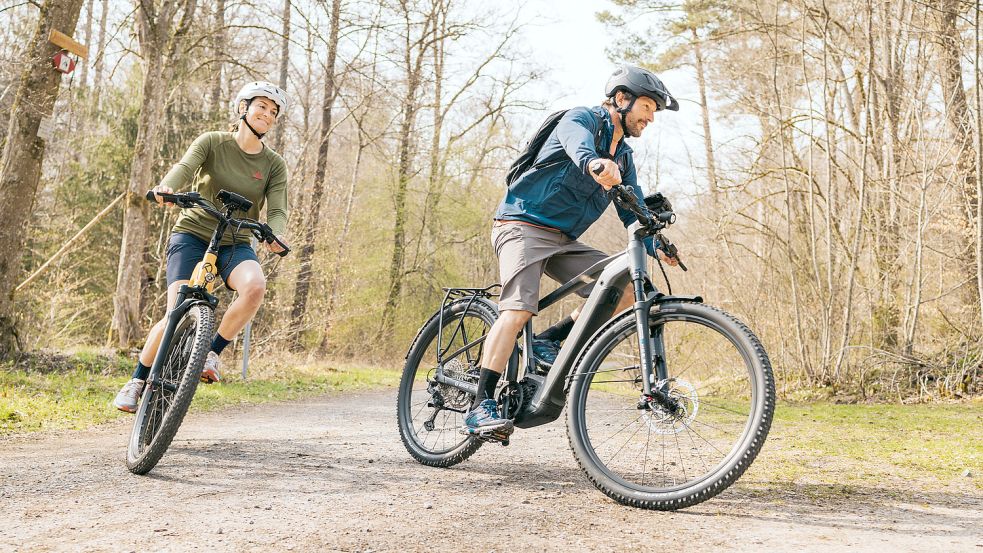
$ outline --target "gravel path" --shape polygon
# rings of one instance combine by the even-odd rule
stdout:
[[[262,405],[188,416],[170,450],[148,477],[128,474],[122,461],[129,427],[124,421],[86,431],[38,434],[0,439],[0,551],[136,551],[141,550],[274,551],[650,551],[664,545],[700,551],[983,551],[983,498],[973,490],[924,490],[903,494],[875,487],[862,488],[836,501],[814,485],[775,488],[757,478],[755,466],[733,487],[711,501],[678,513],[649,512],[619,506],[596,490],[583,478],[568,448],[563,420],[531,430],[518,431],[508,448],[487,444],[466,463],[450,469],[431,469],[413,462],[400,443],[395,419],[395,391],[335,395],[297,403]],[[770,462],[769,450],[781,447],[781,436],[772,436],[755,465]]]

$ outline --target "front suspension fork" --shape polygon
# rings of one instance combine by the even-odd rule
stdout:
[[[147,379],[148,385],[155,386],[160,383],[160,378],[174,333],[181,318],[194,304],[203,301],[199,294],[195,293],[193,288],[188,285],[182,285],[177,293],[174,306],[167,314],[165,328],[162,335]],[[218,299],[204,291],[204,299],[214,310]],[[174,389],[169,391],[176,391],[176,385]]]
[[[665,355],[665,349],[663,337],[663,327],[659,326],[653,331],[650,326],[650,311],[652,303],[651,299],[646,297],[645,281],[641,278],[633,278],[635,301],[633,307],[636,317],[636,330],[638,338],[642,391],[643,397],[640,401],[640,406],[648,398],[654,399],[659,405],[675,410],[675,404],[668,395],[668,372]]]

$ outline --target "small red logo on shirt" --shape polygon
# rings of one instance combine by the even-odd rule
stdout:
[[[253,175],[253,178],[258,180],[262,180],[263,177],[259,171],[255,171]]]

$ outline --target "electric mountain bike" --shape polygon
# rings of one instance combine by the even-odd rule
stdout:
[[[623,505],[673,511],[700,503],[723,491],[742,475],[761,449],[771,425],[775,403],[775,387],[769,359],[757,336],[736,318],[694,296],[664,295],[648,277],[643,239],[652,235],[666,254],[675,257],[676,248],[661,232],[676,220],[668,201],[653,201],[654,213],[640,203],[632,191],[618,184],[608,194],[638,219],[627,228],[627,249],[599,262],[538,301],[540,311],[590,283],[595,286],[551,368],[543,372],[531,353],[533,336],[531,319],[520,334],[496,395],[503,417],[512,419],[516,428],[529,428],[556,421],[565,405],[568,440],[578,464],[595,487]],[[498,316],[493,285],[486,288],[447,288],[440,309],[422,326],[407,353],[397,400],[398,427],[405,447],[416,461],[432,467],[449,467],[467,459],[486,442],[509,443],[508,437],[490,433],[468,437],[458,432],[477,392],[478,367],[485,337]],[[617,314],[613,313],[628,283],[634,284],[634,307]]]
[[[284,250],[277,254],[284,257],[290,250],[275,236],[269,225],[250,219],[236,219],[231,216],[237,211],[248,211],[252,206],[251,200],[222,189],[216,197],[224,206],[224,213],[195,192],[171,194],[149,191],[146,198],[153,203],[159,197],[182,208],[200,208],[217,220],[217,225],[202,260],[198,263],[188,283],[180,287],[173,308],[168,312],[164,331],[141,398],[130,437],[126,457],[127,469],[136,474],[145,474],[154,468],[167,449],[181,424],[195,393],[214,332],[214,312],[219,300],[211,293],[221,278],[216,263],[220,241],[228,227],[250,231],[259,240],[280,245]]]

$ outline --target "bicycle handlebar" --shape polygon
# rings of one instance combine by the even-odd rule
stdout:
[[[268,224],[250,219],[237,219],[230,217],[236,206],[228,207],[229,214],[224,214],[203,198],[197,192],[177,193],[166,193],[149,190],[145,196],[148,201],[156,203],[158,198],[166,202],[174,203],[182,209],[196,207],[200,207],[207,213],[220,220],[239,229],[244,228],[248,230],[259,240],[269,244],[276,243],[283,249],[279,252],[274,252],[282,258],[290,252],[290,248],[278,238]]]
[[[659,240],[660,248],[668,257],[676,259],[680,268],[684,271],[689,270],[678,256],[678,248],[662,235],[661,230],[675,222],[675,213],[671,211],[666,211],[654,214],[645,206],[639,203],[638,199],[634,192],[620,184],[611,187],[608,191],[609,198],[619,206],[631,211],[648,233]],[[597,159],[591,162],[590,171],[595,175],[600,175],[603,171],[603,166]]]

